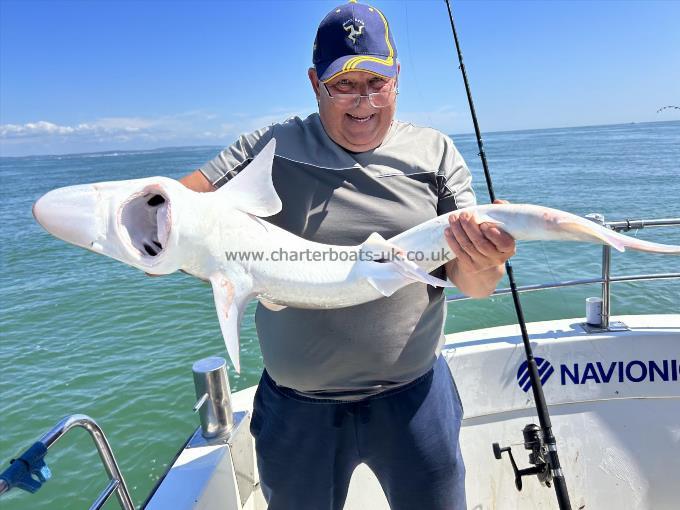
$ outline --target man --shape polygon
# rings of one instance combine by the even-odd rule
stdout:
[[[342,509],[353,468],[364,461],[376,474],[393,509],[465,509],[464,470],[458,440],[463,408],[446,362],[439,356],[445,312],[442,290],[413,283],[389,298],[339,310],[257,309],[256,322],[265,368],[255,399],[251,430],[255,438],[262,489],[271,509]],[[309,77],[320,111],[302,120],[297,117],[244,136],[182,182],[196,191],[213,191],[246,166],[271,138],[278,140],[272,178],[283,203],[282,212],[267,220],[306,239],[329,244],[360,244],[374,231],[388,238],[430,218],[475,203],[469,171],[450,139],[437,131],[394,120],[399,66],[393,37],[383,13],[372,7],[352,2],[332,10],[318,27]],[[450,221],[446,236],[457,258],[439,269],[464,293],[476,297],[490,295],[503,273],[503,264],[514,252],[514,240],[491,225],[477,226],[469,214]]]

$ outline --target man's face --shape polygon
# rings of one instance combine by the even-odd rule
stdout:
[[[353,152],[362,152],[374,149],[382,143],[388,131],[396,111],[396,94],[386,107],[376,108],[369,103],[368,98],[362,98],[358,105],[342,105],[331,97],[340,94],[354,94],[367,95],[371,93],[392,90],[395,86],[395,80],[382,78],[370,73],[361,71],[353,71],[342,74],[325,84],[319,81],[315,69],[309,69],[309,77],[319,102],[319,114],[324,127],[327,133],[334,142],[346,149]]]

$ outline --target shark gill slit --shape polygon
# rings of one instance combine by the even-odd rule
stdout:
[[[121,210],[121,224],[127,231],[132,246],[142,254],[154,257],[160,254],[164,248],[159,238],[163,237],[160,232],[157,218],[160,208],[165,209],[159,212],[164,213],[169,204],[165,196],[155,191],[148,193],[141,194],[130,199]]]

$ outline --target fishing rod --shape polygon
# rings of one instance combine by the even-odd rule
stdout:
[[[552,479],[560,510],[571,510],[570,502],[565,478],[559,460],[556,440],[552,431],[552,426],[536,362],[532,351],[517,287],[515,282],[511,263],[506,261],[505,266],[512,294],[519,325],[521,330],[529,374],[541,432],[535,424],[526,425],[523,431],[525,448],[532,451],[529,458],[534,467],[521,470],[518,469],[513,458],[510,447],[502,448],[495,442],[493,446],[495,457],[500,460],[503,452],[508,452],[515,474],[515,483],[518,490],[522,489],[522,476],[537,475],[540,481],[549,487]],[[445,0],[453,34],[461,72],[463,77],[481,159],[490,198],[492,202],[496,199],[473,101],[449,0]]]

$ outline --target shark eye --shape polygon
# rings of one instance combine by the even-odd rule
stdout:
[[[134,248],[144,255],[154,257],[160,255],[163,250],[169,235],[169,227],[168,214],[169,204],[165,196],[159,193],[143,193],[132,197],[123,207],[121,211],[121,226],[125,229]]]

